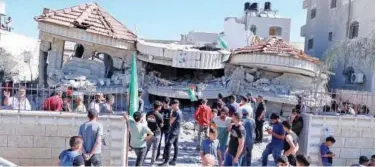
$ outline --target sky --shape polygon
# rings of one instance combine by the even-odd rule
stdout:
[[[157,39],[176,40],[180,39],[180,34],[185,34],[190,31],[205,32],[214,32],[218,33],[223,31],[224,17],[240,17],[243,13],[243,8],[245,0],[90,0],[4,0],[6,4],[6,14],[12,17],[12,24],[14,31],[31,37],[38,38],[38,33],[37,24],[33,18],[41,14],[44,7],[52,9],[60,9],[84,3],[97,2],[103,8],[124,24],[128,28],[132,31],[136,31],[137,35],[143,38],[152,39]],[[306,13],[302,6],[303,0],[269,0],[272,4],[272,9],[278,10],[278,14],[283,17],[291,18],[291,25],[290,42],[302,42],[305,40],[300,37],[300,27],[305,24]],[[259,1],[259,8],[267,0]]]

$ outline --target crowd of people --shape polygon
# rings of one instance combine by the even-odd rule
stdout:
[[[212,106],[208,106],[208,100],[200,99],[193,116],[198,125],[197,132],[197,143],[196,148],[199,152],[203,166],[252,166],[252,152],[254,144],[262,143],[264,131],[271,136],[271,140],[263,152],[261,160],[262,166],[268,166],[268,156],[272,155],[274,162],[277,166],[310,166],[311,160],[309,156],[298,154],[299,146],[298,140],[304,125],[301,115],[306,109],[301,97],[298,97],[298,103],[293,110],[289,119],[282,121],[279,114],[273,113],[268,117],[270,126],[265,124],[266,117],[266,106],[263,96],[253,97],[251,92],[245,96],[241,96],[239,104],[235,95],[229,96],[226,102],[222,94],[218,94],[218,98],[214,102]],[[151,151],[151,161],[150,166],[154,166],[162,154],[162,163],[158,166],[176,165],[179,152],[179,137],[183,116],[179,106],[180,102],[175,99],[171,101],[167,96],[161,101],[153,101],[152,111],[144,112],[144,104],[141,98],[142,91],[139,91],[139,103],[138,110],[131,116],[125,115],[124,117],[128,124],[130,135],[129,145],[131,149],[137,156],[135,166],[144,166],[144,162],[149,151]],[[76,106],[73,110],[65,98],[71,94],[63,95],[63,91],[58,90],[44,100],[42,109],[48,111],[62,111],[84,113],[88,114],[89,121],[81,125],[78,136],[73,136],[69,143],[71,148],[62,152],[59,157],[61,166],[86,166],[90,165],[101,166],[101,150],[103,131],[103,126],[96,121],[99,113],[114,113],[113,106],[115,99],[113,95],[96,94],[94,99],[86,106],[83,102],[83,97],[76,96]],[[12,109],[30,110],[31,106],[26,96],[26,89],[21,86],[15,96],[10,96],[10,92],[4,91],[4,105]],[[332,166],[335,155],[329,149],[335,142],[334,136],[329,136],[320,147],[321,162],[323,166]],[[359,159],[359,166],[365,166],[374,164],[374,155],[370,160],[362,155]],[[170,157],[173,145],[174,149],[172,159]],[[162,140],[165,144],[162,150]],[[146,124],[142,122],[145,117]]]
[[[264,125],[266,108],[264,100],[262,96],[255,98],[249,92],[247,96],[242,96],[238,104],[235,95],[228,97],[229,101],[226,105],[222,94],[219,94],[217,99],[211,107],[207,106],[208,101],[205,99],[200,99],[194,117],[198,125],[197,132],[197,144],[196,148],[200,153],[203,166],[252,166],[252,153],[253,145],[263,141]],[[165,144],[163,151],[162,163],[158,166],[175,165],[179,151],[179,137],[182,120],[182,112],[179,108],[179,100],[170,101],[167,97],[161,101],[153,101],[153,110],[146,114],[147,125],[142,123],[142,119],[143,113],[139,112],[134,113],[132,118],[126,116],[126,120],[128,121],[131,134],[130,141],[130,146],[137,156],[135,166],[143,166],[147,154],[151,148],[152,153],[150,166],[155,166],[155,163],[161,154],[161,146],[163,135]],[[272,140],[266,147],[262,155],[262,166],[268,166],[268,156],[272,154],[275,164],[285,165],[286,163],[293,166],[309,166],[311,160],[308,156],[296,154],[299,149],[298,140],[298,135],[302,129],[303,121],[300,116],[301,109],[305,107],[300,102],[295,108],[289,121],[281,121],[279,115],[275,114],[271,114],[270,118],[272,127],[266,127],[266,132],[272,136]],[[174,145],[174,154],[170,161],[171,146]]]
[[[32,106],[29,100],[26,96],[26,88],[21,85],[12,97],[11,95],[11,91],[7,90],[3,91],[3,99],[1,109],[18,110],[22,110],[29,111],[36,107],[36,110],[49,111],[67,112],[84,113],[88,110],[92,109],[96,109],[101,114],[106,114],[113,113],[117,111],[114,106],[115,102],[115,96],[111,94],[104,95],[103,93],[96,93],[93,98],[89,99],[89,103],[83,103],[88,100],[82,95],[73,95],[72,90],[68,90],[58,89],[54,90],[47,98],[43,100],[42,106]],[[139,106],[141,112],[144,108],[144,103],[141,97],[142,95],[142,90],[139,90]]]

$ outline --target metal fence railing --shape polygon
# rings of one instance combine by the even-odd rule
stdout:
[[[97,88],[94,90],[78,90],[71,87],[63,87],[55,88],[41,87],[36,84],[2,84],[0,88],[0,96],[1,102],[0,109],[5,110],[10,110],[27,111],[31,110],[70,112],[85,113],[88,109],[93,108],[97,109],[101,113],[113,114],[125,112],[126,110],[128,99],[127,89],[118,87]]]
[[[375,115],[375,95],[371,92],[353,91],[349,90],[345,90],[335,89],[336,90],[331,90],[327,92],[310,93],[310,97],[316,100],[313,100],[305,99],[307,103],[313,103],[313,106],[322,106],[322,112],[329,112],[348,113],[355,112],[355,114],[370,114]]]
[[[127,87],[116,87],[96,88],[93,90],[82,90],[74,89],[71,87],[62,87],[56,88],[42,87],[35,84],[11,84],[3,83],[0,87],[0,110],[12,110],[25,111],[34,110],[49,111],[72,112],[82,113],[91,108],[95,108],[101,113],[113,114],[122,113],[127,110],[128,102]],[[326,92],[304,92],[300,95],[303,99],[303,103],[309,107],[318,109],[321,112],[354,112],[357,114],[370,114],[375,115],[375,95],[371,92],[366,92],[343,90],[333,90]]]

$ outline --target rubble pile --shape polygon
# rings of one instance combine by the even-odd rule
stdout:
[[[105,67],[104,63],[97,60],[90,60],[77,58],[73,58],[68,61],[63,65],[62,69],[55,69],[48,71],[48,82],[49,86],[64,85],[68,85],[74,88],[79,88],[88,89],[93,88],[97,86],[111,86],[115,85],[122,86],[127,86],[129,82],[130,74],[129,69],[124,72],[120,71],[114,71],[114,72],[110,79],[105,77]]]
[[[191,85],[196,85],[200,91],[200,89],[202,90],[208,88],[224,88],[226,87],[226,83],[227,81],[225,77],[215,78],[212,74],[208,73],[196,73],[193,77],[189,75],[185,75],[179,78],[171,77],[169,79],[163,78],[161,76],[161,72],[155,71],[150,71],[146,76],[146,80],[148,85],[158,86],[171,87],[182,88],[186,88]]]
[[[281,73],[271,72],[254,68],[248,68],[241,66],[236,67],[232,66],[228,66],[226,72],[229,81],[227,85],[233,93],[238,94],[242,94],[246,90],[255,92],[259,92],[275,97],[287,97],[291,96],[293,100],[296,94],[302,94],[305,92],[311,92],[316,90],[320,92],[326,91],[324,85],[328,82],[324,75],[320,83],[316,84],[315,78],[291,73]],[[317,101],[317,97],[312,97],[311,95],[307,95],[307,100],[313,103]]]

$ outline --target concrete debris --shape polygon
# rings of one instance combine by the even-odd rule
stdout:
[[[270,80],[265,78],[262,78],[258,80],[255,82],[258,84],[270,84]]]
[[[255,78],[254,77],[252,74],[246,73],[245,77],[246,81],[251,82],[253,82]]]
[[[239,92],[240,88],[240,81],[238,80],[230,80],[227,86],[228,86],[228,89],[229,87],[231,91],[236,94]]]
[[[47,81],[49,86],[66,85],[72,86],[74,88],[91,89],[95,86],[113,86],[111,85],[127,86],[129,83],[130,69],[124,72],[114,71],[113,75],[109,79],[104,77],[105,68],[103,63],[95,60],[88,60],[77,58],[73,58],[66,62],[63,66],[61,70],[53,69],[49,70],[48,77]]]
[[[236,68],[230,76],[230,79],[233,80],[244,80],[245,76],[245,71],[244,67],[240,66],[241,67]]]
[[[182,126],[183,129],[188,130],[194,130],[195,127],[193,122],[185,122]]]
[[[98,62],[100,61],[82,59],[73,57],[72,59],[68,61],[63,65],[62,70],[66,75],[69,74],[77,75],[82,76],[86,76],[86,77],[91,79],[96,78],[103,78],[105,75],[105,66],[103,62]]]
[[[312,84],[313,80],[313,78],[301,75],[300,74],[284,73],[284,74],[271,80],[272,85],[273,84],[282,85],[288,85],[296,89],[310,89],[315,84]]]

